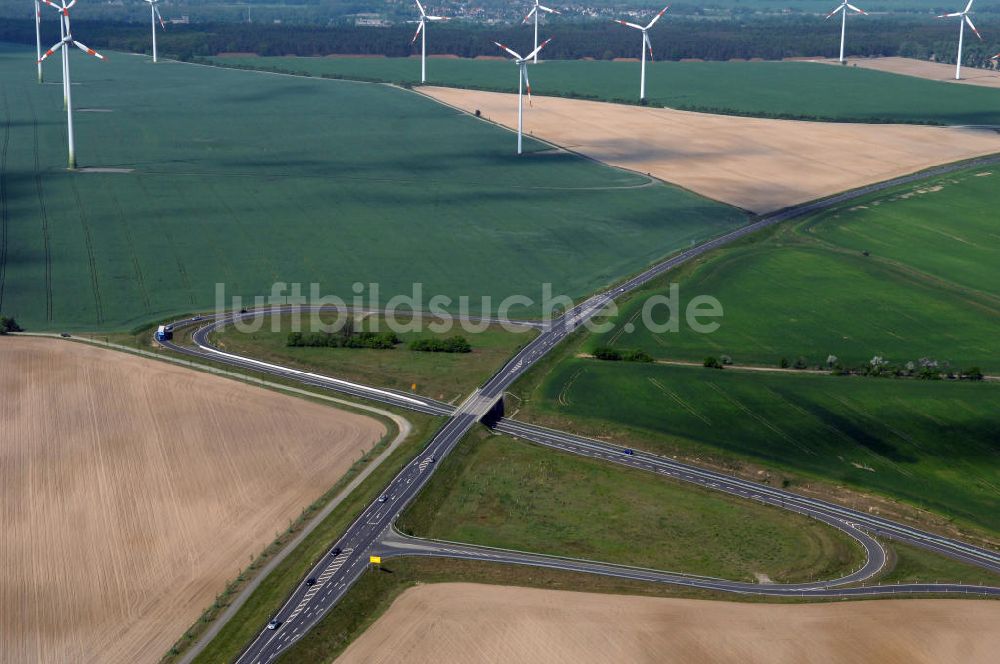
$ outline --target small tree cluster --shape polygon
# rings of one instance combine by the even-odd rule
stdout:
[[[645,351],[640,349],[625,349],[621,350],[610,347],[604,346],[594,350],[593,354],[596,359],[608,361],[647,362],[653,362],[654,358]]]
[[[17,323],[13,317],[0,316],[0,335],[4,335],[13,332],[21,332],[23,330]]]
[[[717,357],[713,356],[709,356],[704,359],[703,364],[705,368],[723,369],[723,363]]]
[[[309,333],[293,332],[288,335],[286,346],[293,347],[313,347],[387,349],[391,349],[401,342],[398,336],[392,332],[377,333],[373,332],[362,332],[346,336],[330,334],[321,332]]]
[[[472,348],[470,344],[464,337],[456,335],[445,339],[433,338],[425,338],[412,341],[409,345],[410,350],[426,352],[465,353],[471,352]]]

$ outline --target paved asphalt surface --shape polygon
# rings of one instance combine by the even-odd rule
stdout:
[[[881,183],[775,213],[665,260],[609,290],[592,296],[546,327],[485,384],[456,408],[433,400],[357,384],[225,353],[211,347],[207,338],[211,330],[233,319],[233,315],[179,320],[174,329],[197,325],[193,348],[169,342],[162,344],[176,352],[293,379],[302,383],[448,418],[419,458],[405,467],[389,484],[382,496],[364,511],[306,577],[317,580],[312,587],[302,583],[275,616],[277,629],[264,628],[238,659],[240,663],[270,662],[309,631],[340,599],[368,567],[368,555],[384,550],[389,555],[440,555],[536,565],[745,593],[806,595],[946,592],[994,594],[1000,590],[957,584],[839,589],[832,586],[869,579],[884,563],[884,551],[860,527],[1000,571],[1000,555],[876,517],[647,454],[626,455],[617,447],[504,419],[497,427],[502,431],[565,451],[611,460],[810,515],[851,534],[864,545],[869,555],[865,567],[844,579],[810,584],[749,584],[709,579],[582,561],[419,540],[405,540],[391,528],[395,520],[429,480],[438,461],[445,457],[477,421],[490,411],[506,389],[574,329],[599,312],[615,298],[696,257],[772,225],[893,186],[970,167],[1000,163],[1000,155],[943,167]]]

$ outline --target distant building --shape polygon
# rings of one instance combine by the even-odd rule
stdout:
[[[379,14],[373,13],[360,13],[355,15],[354,16],[354,25],[362,27],[387,27],[391,25],[391,23]]]

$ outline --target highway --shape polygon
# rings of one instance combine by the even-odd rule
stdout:
[[[291,644],[304,636],[343,596],[368,567],[368,555],[386,549],[393,555],[445,555],[497,561],[495,550],[456,544],[446,548],[464,547],[462,555],[442,551],[440,545],[420,541],[404,543],[417,548],[399,548],[399,537],[391,525],[429,480],[437,465],[478,421],[491,410],[506,389],[569,334],[605,308],[614,299],[699,256],[775,224],[890,187],[977,165],[1000,163],[1000,155],[942,167],[884,182],[772,214],[657,263],[643,272],[576,305],[546,327],[458,407],[391,390],[372,387],[223,352],[210,346],[208,339],[211,330],[244,314],[197,317],[175,322],[175,330],[196,325],[192,347],[169,342],[161,344],[179,353],[286,378],[301,383],[447,418],[419,458],[405,467],[389,484],[380,498],[368,506],[307,575],[318,582],[309,587],[303,581],[275,616],[277,629],[262,628],[260,633],[238,658],[239,663],[271,662]],[[576,561],[577,571],[621,576],[643,574],[656,581],[704,587],[729,592],[816,594],[835,592],[832,586],[867,579],[884,564],[884,552],[864,529],[929,548],[997,571],[1000,561],[995,553],[858,512],[651,455],[625,455],[619,447],[503,419],[498,426],[501,431],[570,452],[614,461],[810,515],[853,535],[868,551],[866,564],[847,580],[781,587],[776,584],[753,584],[705,579],[649,570],[641,571],[589,561]],[[974,586],[922,584],[900,592],[991,592]],[[553,566],[553,557],[510,552],[508,562]],[[869,587],[864,594],[888,591]],[[631,461],[623,460],[624,455],[637,457]]]

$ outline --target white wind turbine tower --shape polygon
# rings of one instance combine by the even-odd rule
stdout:
[[[645,100],[645,84],[646,54],[647,48],[650,55],[650,59],[652,59],[652,52],[651,43],[648,36],[648,31],[661,17],[668,9],[669,9],[669,5],[662,10],[644,27],[637,24],[621,20],[614,21],[628,27],[640,30],[642,33],[642,48],[640,94],[640,100]]]
[[[426,82],[426,21],[439,21],[450,20],[450,18],[430,15],[426,14],[424,9],[419,0],[415,0],[420,13],[420,18],[417,30],[410,44],[415,42],[418,36],[421,36],[421,83]]]
[[[68,17],[68,9],[75,5],[76,0],[72,0],[68,4],[63,0],[59,0],[63,3],[59,6],[50,0],[40,0],[56,9],[60,15],[60,31],[61,41],[65,39],[66,33],[66,24],[63,19]],[[67,52],[63,51],[61,59],[62,79],[64,98],[64,109],[68,106],[68,94],[67,73],[68,65]],[[39,53],[38,62],[39,67],[41,67],[41,62],[47,57]]]
[[[63,35],[62,39],[43,54],[38,61],[42,61],[61,49],[64,62],[64,92],[66,99],[68,144],[68,162],[70,170],[76,168],[74,137],[72,111],[71,84],[69,73],[69,65],[68,54],[70,46],[74,45],[89,55],[94,56],[103,61],[106,57],[72,38],[68,9],[74,5],[77,0],[72,0],[67,4],[64,0],[60,0],[62,4],[59,8]],[[43,0],[48,4],[56,6],[51,0]]]
[[[157,6],[162,0],[144,0],[150,5],[151,15],[152,45],[152,60],[154,64],[158,62],[157,52],[156,29],[156,23],[158,19],[162,29],[165,29],[165,24],[158,10]]]
[[[960,76],[962,57],[962,50],[965,24],[967,23],[981,41],[982,37],[972,22],[969,16],[972,6],[974,0],[969,0],[964,10],[960,12],[956,12],[938,16],[938,18],[945,18],[960,17],[960,26],[955,79],[960,81]]]
[[[839,12],[842,12],[842,24],[839,61],[843,65],[845,61],[845,45],[846,23],[846,18],[848,11],[852,11],[864,15],[868,13],[864,11],[844,0],[836,9],[826,16],[827,20]]]
[[[40,0],[34,0],[35,12],[36,36],[36,58],[38,59],[37,66],[37,75],[39,84],[43,83],[43,70],[41,62],[41,48],[40,33],[41,11]]]
[[[532,63],[537,64],[538,31],[539,25],[539,13],[540,11],[552,14],[560,14],[559,11],[539,4],[538,0],[534,0],[534,4],[533,7],[523,19],[523,23],[527,22],[530,17],[534,16],[534,40],[533,44],[536,50],[535,55]]]
[[[515,63],[519,68],[518,118],[517,143],[517,155],[522,154],[522,135],[523,93],[526,87],[530,105],[531,101],[531,94],[530,85],[527,72],[527,64],[545,45],[551,41],[551,37],[538,46],[527,56],[523,57],[505,45],[498,42],[494,42],[497,46],[505,51],[513,57]]]

